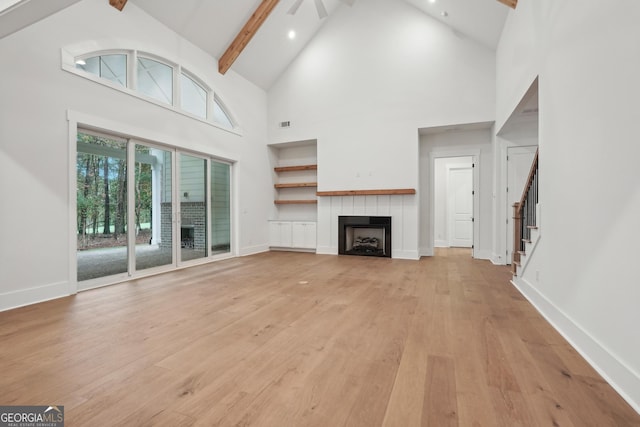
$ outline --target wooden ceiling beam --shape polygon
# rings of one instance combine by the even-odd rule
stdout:
[[[518,0],[497,0],[500,2],[514,9],[516,8]]]
[[[109,0],[109,4],[120,11],[122,11],[127,2],[127,0]]]
[[[219,72],[225,74],[261,26],[280,0],[263,0],[249,19],[221,57],[218,62]]]

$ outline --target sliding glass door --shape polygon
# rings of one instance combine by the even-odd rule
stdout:
[[[77,281],[82,283],[78,288],[85,289],[137,276],[136,272],[162,271],[210,257],[228,254],[231,250],[231,166],[226,163],[178,150],[83,130],[78,133],[75,171],[77,192],[76,229],[77,245]]]
[[[128,269],[127,227],[128,219],[127,192],[127,142],[118,138],[95,135],[87,133],[78,133],[76,162],[77,204],[77,280],[82,281],[127,273]]]
[[[218,254],[229,253],[231,249],[231,179],[230,172],[231,168],[229,164],[216,161],[211,161],[210,181],[211,229],[211,254]]]
[[[203,158],[181,153],[179,156],[180,160],[180,202],[179,213],[180,235],[180,261],[187,261],[206,257],[208,244],[207,217],[207,161]]]
[[[173,237],[173,211],[172,200],[173,196],[172,161],[173,152],[140,144],[135,144],[135,200],[134,204],[135,236],[135,270],[141,270],[174,264]]]

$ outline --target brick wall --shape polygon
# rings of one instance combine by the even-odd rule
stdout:
[[[206,237],[207,233],[206,226],[206,207],[204,202],[182,202],[180,206],[181,214],[181,226],[185,226],[193,227],[194,232],[193,249],[198,250],[206,250]],[[172,239],[171,203],[161,203],[161,213],[162,217],[161,224],[161,238],[162,240],[161,247],[170,248]]]

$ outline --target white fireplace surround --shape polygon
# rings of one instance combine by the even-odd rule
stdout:
[[[318,236],[316,253],[321,254],[338,254],[338,216],[392,216],[392,258],[419,260],[418,243],[418,230],[417,195],[368,195],[366,196],[340,196],[318,197],[317,237]]]

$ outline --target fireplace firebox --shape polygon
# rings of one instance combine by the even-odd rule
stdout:
[[[342,255],[373,256],[391,258],[391,217],[371,216],[339,216],[338,232],[339,248],[338,252]]]

